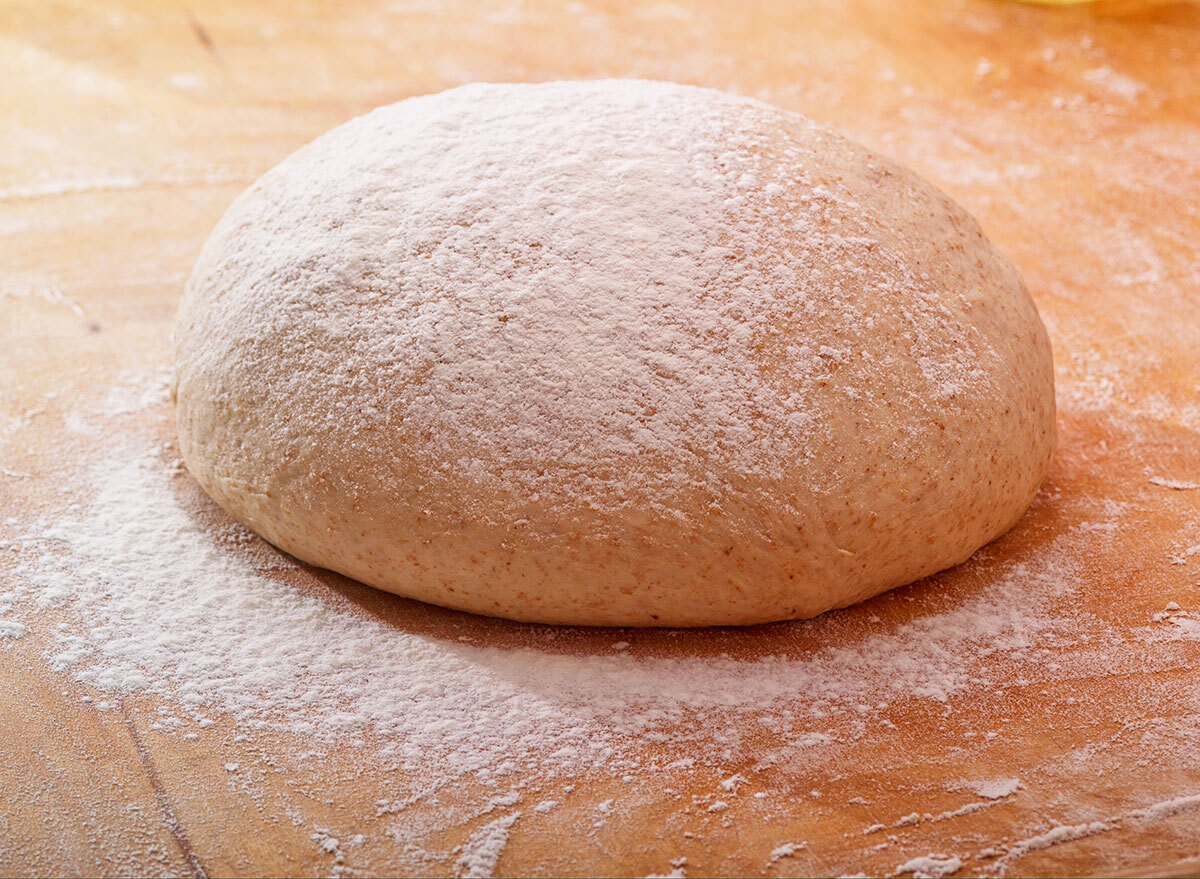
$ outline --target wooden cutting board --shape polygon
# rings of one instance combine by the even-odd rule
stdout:
[[[886,0],[609,2],[221,2],[6,0],[0,21],[0,542],[0,596],[19,576],[14,536],[73,487],[73,466],[131,423],[170,446],[169,406],[114,408],[126,420],[82,434],[72,418],[130,377],[169,368],[171,319],[185,278],[207,232],[239,190],[303,142],[370,107],[467,82],[618,76],[668,79],[741,91],[808,114],[918,169],[967,206],[1023,273],[1051,331],[1059,377],[1060,449],[1048,485],[1020,526],[963,568],[812,623],[713,633],[620,632],[632,655],[655,659],[725,653],[737,660],[809,656],[832,644],[856,649],[873,627],[904,627],[1005,588],[998,571],[1027,571],[1065,546],[1079,587],[1045,612],[1071,624],[1052,638],[971,660],[959,697],[897,699],[862,720],[847,711],[825,718],[813,757],[766,765],[749,746],[736,765],[707,761],[626,781],[615,768],[571,775],[524,767],[505,783],[517,799],[460,811],[499,793],[477,777],[432,773],[439,797],[387,807],[420,780],[363,764],[360,749],[331,747],[306,760],[303,736],[245,733],[218,716],[220,735],[157,735],[158,698],[108,696],[49,663],[61,611],[20,608],[24,636],[0,639],[0,873],[130,875],[382,874],[691,875],[1200,875],[1200,623],[1200,482],[1200,5],[1164,2],[1042,7],[984,0]],[[532,642],[531,629],[427,608],[296,569],[279,576],[305,590],[335,590],[397,630],[508,647]],[[576,631],[557,648],[582,656],[608,650],[618,635]]]

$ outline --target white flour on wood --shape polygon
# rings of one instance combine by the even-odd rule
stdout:
[[[890,630],[795,655],[640,656],[615,632],[596,656],[563,652],[554,629],[531,627],[533,647],[501,647],[412,632],[369,616],[334,592],[299,590],[279,576],[300,569],[231,522],[216,530],[177,500],[186,477],[157,450],[133,444],[116,456],[90,465],[82,476],[95,495],[42,520],[9,546],[19,553],[18,588],[0,609],[69,606],[82,624],[60,626],[47,659],[51,666],[109,694],[152,692],[196,712],[227,712],[247,728],[284,729],[329,741],[382,740],[384,751],[415,767],[430,759],[455,772],[485,772],[534,760],[574,769],[632,762],[648,740],[701,759],[717,760],[742,752],[744,720],[756,718],[774,744],[757,758],[773,759],[836,741],[822,731],[826,719],[853,712],[868,719],[898,699],[950,704],[1022,665],[1039,666],[1038,645],[1070,637],[1069,597],[1079,584],[1071,561],[1071,535],[1062,536],[1041,557],[997,568],[990,587],[942,612],[917,617]],[[798,626],[837,626],[836,615]],[[995,657],[997,671],[987,672],[988,657]]]

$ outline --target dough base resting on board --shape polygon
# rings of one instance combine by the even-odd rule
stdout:
[[[919,176],[793,113],[715,91],[663,83],[613,81],[470,86],[385,107],[334,130],[284,161],[240,197],[208,240],[189,283],[179,318],[176,389],[181,450],[197,481],[234,517],[299,558],[406,596],[474,612],[552,623],[643,625],[734,624],[813,616],[954,565],[1011,526],[1026,508],[1049,466],[1055,439],[1052,364],[1047,336],[1017,272],[988,243],[970,216]]]

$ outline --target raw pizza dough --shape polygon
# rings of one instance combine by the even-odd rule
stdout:
[[[177,327],[176,392],[180,445],[189,470],[224,510],[277,546],[306,561],[405,596],[478,613],[550,623],[697,626],[810,617],[954,565],[1016,523],[1046,473],[1055,443],[1052,362],[1046,333],[1019,275],[962,208],[914,173],[796,114],[716,91],[652,81],[612,81],[470,86],[387,106],[342,125],[286,159],[238,198],[207,241],[187,287]]]

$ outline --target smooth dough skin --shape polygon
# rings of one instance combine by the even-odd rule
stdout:
[[[178,321],[175,391],[181,452],[192,475],[231,516],[292,555],[403,596],[481,614],[561,624],[695,626],[804,618],[861,600],[961,562],[1017,522],[1047,472],[1055,442],[1052,361],[1046,332],[1020,278],[965,211],[916,174],[802,117],[753,100],[669,83],[614,80],[530,85],[474,85],[394,104],[343,125],[289,157],[239,197],[209,237],[187,286]]]

